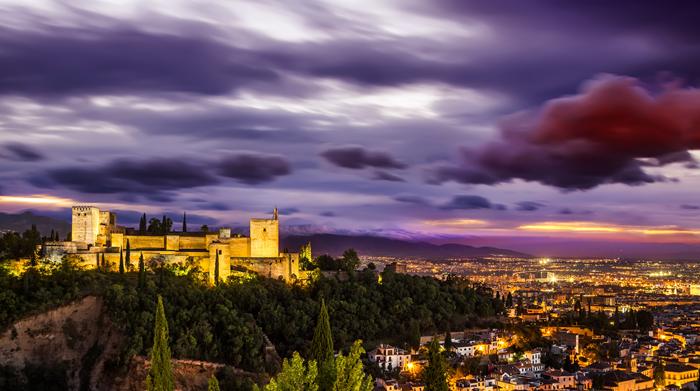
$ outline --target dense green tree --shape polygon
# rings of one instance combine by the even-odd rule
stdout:
[[[220,388],[218,380],[216,377],[217,376],[212,375],[209,379],[208,382],[208,386],[207,391],[220,391]]]
[[[266,385],[262,390],[267,391],[317,391],[319,388],[317,382],[317,371],[316,362],[312,360],[305,364],[304,359],[295,351],[290,361],[284,358],[281,372]],[[253,388],[256,391],[260,389],[255,384]]]
[[[123,253],[120,248],[120,253],[119,268],[119,272],[120,274],[124,274],[125,273],[125,269],[124,262]]]
[[[147,378],[147,391],[172,391],[174,387],[170,348],[169,345],[169,334],[167,321],[163,304],[162,297],[159,295],[157,299],[157,304],[155,318],[154,334],[153,345],[150,356],[150,362],[151,366]]]
[[[353,344],[347,356],[339,354],[335,361],[335,381],[333,387],[333,391],[371,391],[373,388],[373,381],[371,376],[365,374],[363,370],[363,365],[360,357],[365,352],[362,346],[361,340],[357,340]]]
[[[511,308],[513,305],[513,300],[512,293],[510,292],[508,292],[506,299],[505,305],[507,308]]]
[[[31,258],[32,254],[36,254],[36,247],[43,242],[41,235],[34,224],[30,229],[25,231],[21,234],[14,232],[5,232],[0,238],[0,259],[13,259],[18,260],[22,258]]]
[[[151,218],[148,225],[147,232],[153,234],[162,234],[164,231],[163,225],[161,220],[157,218]]]
[[[214,277],[214,281],[215,285],[218,285],[219,283],[219,250],[216,250],[215,263]]]
[[[165,215],[163,215],[160,227],[161,228],[161,232],[162,234],[166,234],[172,231],[172,219],[171,219]]]
[[[449,352],[452,348],[452,341],[451,332],[449,328],[446,331],[445,335],[444,344],[444,349]]]
[[[341,268],[345,271],[350,272],[355,270],[359,264],[360,261],[357,252],[352,248],[344,251],[342,258],[342,263]]]
[[[308,242],[300,247],[300,251],[299,258],[300,266],[305,270],[310,270],[314,269],[316,265],[314,264],[312,256],[311,248],[311,244],[312,243]]]
[[[653,372],[653,376],[655,383],[656,387],[664,387],[665,385],[665,370],[664,366],[663,361],[660,360],[659,362],[655,364]]]
[[[340,263],[331,256],[327,254],[324,254],[317,257],[314,263],[322,270],[327,271],[331,271],[340,270]]]
[[[423,372],[422,376],[426,391],[448,391],[449,387],[447,379],[447,372],[448,368],[445,356],[440,350],[440,346],[438,341],[435,337],[429,345],[428,356],[428,363]]]
[[[319,387],[321,391],[327,390],[331,390],[335,377],[335,367],[334,360],[333,337],[331,332],[330,321],[324,298],[321,299],[320,309],[311,345],[311,358],[318,363],[319,379]]]
[[[333,344],[333,340],[331,330],[329,317],[323,297],[320,302],[320,309],[315,328],[311,348],[311,358],[318,362],[322,362],[333,357],[334,353]]]
[[[203,224],[200,228],[200,231],[206,233],[210,232],[209,231],[209,228],[207,224]]]
[[[130,241],[131,240],[127,239],[126,247],[125,264],[127,271],[131,271],[132,266],[131,263],[131,259],[130,254],[131,256],[130,245]]]
[[[139,226],[139,233],[143,234],[143,233],[147,232],[147,218],[145,213],[144,212],[140,219]]]
[[[143,258],[143,253],[140,253],[139,262],[138,286],[140,288],[144,288],[146,284],[145,265],[144,256]]]

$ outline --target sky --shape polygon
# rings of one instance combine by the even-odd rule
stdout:
[[[678,249],[700,242],[700,172],[697,161],[700,156],[700,28],[696,27],[700,4],[686,0],[673,3],[628,1],[608,2],[412,0],[224,1],[0,1],[0,212],[34,211],[63,217],[72,204],[90,204],[117,211],[119,223],[135,224],[141,212],[172,215],[176,223],[187,210],[190,223],[243,226],[249,217],[265,216],[278,206],[286,233],[335,232],[507,247],[542,254],[612,252],[631,245],[655,255],[648,245]]]

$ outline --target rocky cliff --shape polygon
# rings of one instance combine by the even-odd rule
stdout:
[[[75,302],[40,314],[27,317],[17,322],[0,334],[0,390],[18,390],[143,391],[149,363],[144,357],[134,357],[125,368],[116,368],[114,364],[125,338],[111,322],[104,309],[102,299],[94,296],[89,296]],[[242,384],[249,380],[260,382],[259,375],[243,371],[217,363],[188,360],[173,360],[174,377],[177,390],[206,390],[208,378],[214,374],[231,384]],[[273,346],[268,345],[267,352],[273,360],[279,360]]]

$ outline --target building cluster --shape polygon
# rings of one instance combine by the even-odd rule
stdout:
[[[445,346],[444,336],[426,336],[421,338],[421,348],[409,350],[384,344],[369,352],[368,357],[386,374],[377,380],[376,390],[423,390],[419,374],[427,364],[425,353],[428,343],[434,338],[439,338],[453,369],[449,384],[452,391],[512,391],[595,390],[618,391],[682,390],[697,391],[700,367],[700,339],[697,334],[700,325],[696,325],[695,333],[680,333],[676,330],[659,329],[649,333],[632,332],[626,333],[618,340],[596,334],[590,329],[582,327],[563,327],[545,326],[540,330],[549,343],[541,347],[523,350],[517,349],[515,343],[521,336],[502,330],[483,330],[464,332],[451,332],[449,345]],[[586,350],[591,345],[613,347],[616,353],[604,360],[600,357],[591,356]],[[470,364],[475,364],[479,369],[465,370]]]
[[[230,228],[221,228],[214,232],[205,231],[187,232],[183,223],[183,231],[154,234],[117,225],[116,215],[109,211],[101,210],[93,206],[73,206],[72,211],[72,228],[70,241],[57,241],[44,243],[42,250],[47,258],[71,257],[84,267],[94,267],[115,270],[125,258],[131,259],[130,266],[134,268],[139,257],[143,256],[147,264],[155,261],[170,264],[187,264],[196,265],[209,276],[210,281],[214,282],[215,277],[225,281],[233,272],[253,272],[267,277],[289,281],[303,278],[299,265],[299,253],[280,251],[279,238],[279,215],[275,208],[272,218],[260,219],[250,219],[248,236],[232,233]]]

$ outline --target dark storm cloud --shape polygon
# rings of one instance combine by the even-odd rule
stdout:
[[[683,204],[679,207],[682,209],[687,210],[700,210],[700,206],[696,205],[688,204]]]
[[[422,9],[429,9],[443,16],[455,19],[476,19],[501,25],[505,28],[512,26],[525,26],[530,28],[551,29],[573,32],[597,26],[601,34],[618,33],[649,33],[659,35],[663,38],[684,39],[700,39],[700,32],[697,28],[697,21],[695,17],[700,11],[700,4],[691,0],[674,1],[674,7],[669,7],[665,4],[656,2],[642,2],[634,0],[624,0],[616,2],[616,7],[610,7],[610,2],[603,0],[593,0],[582,2],[574,2],[562,8],[556,0],[541,0],[525,2],[511,1],[506,4],[484,0],[463,1],[459,0],[439,0],[430,3]],[[662,12],[665,18],[657,18]]]
[[[203,202],[205,203],[198,204],[197,207],[198,209],[207,210],[222,211],[226,211],[231,210],[231,207],[223,203],[219,202]]]
[[[331,148],[321,153],[321,156],[331,163],[340,167],[351,169],[363,169],[369,167],[392,169],[404,169],[406,165],[398,161],[387,152],[383,151],[371,151],[359,146],[345,146],[343,147]]]
[[[516,210],[521,211],[535,211],[545,206],[544,204],[538,202],[530,201],[521,201],[523,202],[518,202],[517,205]]]
[[[336,215],[336,213],[331,211],[327,211],[320,213],[320,216],[325,217],[335,217]]]
[[[290,207],[286,208],[280,208],[279,210],[279,214],[285,216],[287,216],[300,213],[300,210],[297,208],[293,207]]]
[[[264,154],[240,153],[222,159],[218,164],[218,173],[223,176],[232,178],[242,183],[253,185],[269,182],[281,176],[289,175],[292,171],[290,163],[281,156]]]
[[[190,36],[148,33],[131,29],[117,30],[81,30],[53,27],[41,32],[20,31],[7,28],[0,29],[0,45],[3,49],[0,58],[0,94],[43,95],[68,95],[90,93],[141,91],[187,92],[201,94],[223,94],[241,86],[261,81],[268,82],[277,80],[277,74],[254,60],[256,56],[248,51],[223,45],[211,40]]]
[[[419,196],[405,195],[402,195],[394,197],[394,201],[395,200],[399,202],[420,205],[429,205],[431,204],[429,200],[425,198]]]
[[[404,182],[406,181],[402,178],[396,175],[389,173],[385,171],[376,171],[371,179],[378,180],[394,182]]]
[[[121,159],[113,161],[101,166],[91,167],[67,167],[48,170],[46,176],[38,176],[33,179],[33,183],[45,186],[60,186],[84,193],[105,194],[122,193],[126,194],[133,193],[145,196],[157,202],[168,202],[173,200],[167,192],[177,190],[217,184],[219,181],[200,166],[177,159],[164,158],[160,159],[153,158],[148,160],[131,160]]]
[[[1,147],[0,148],[0,157],[10,160],[30,162],[44,160],[45,156],[41,153],[32,147],[25,144],[19,143],[8,143]]]
[[[500,139],[475,149],[462,149],[462,165],[442,166],[433,171],[429,181],[437,184],[449,180],[471,184],[495,184],[518,179],[536,182],[569,190],[584,190],[608,183],[635,185],[667,180],[663,177],[647,173],[643,168],[646,164],[641,159],[656,159],[659,165],[677,161],[677,159],[664,160],[669,156],[689,156],[683,152],[700,147],[700,89],[673,89],[654,95],[644,90],[634,78],[606,76],[587,82],[579,95],[549,101],[537,114],[527,113],[510,117],[501,126]]]
[[[450,210],[462,210],[485,209],[489,209],[502,210],[506,209],[504,205],[491,203],[491,201],[484,197],[475,195],[459,195],[440,207],[441,209]]]

